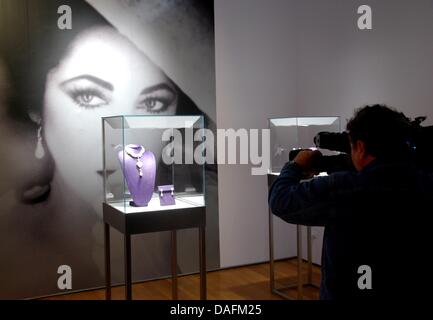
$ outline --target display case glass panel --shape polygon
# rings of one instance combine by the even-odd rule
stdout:
[[[137,116],[120,116],[106,117],[102,118],[103,142],[103,158],[104,198],[106,203],[125,213],[169,210],[205,206],[204,139],[204,116]]]
[[[274,174],[279,174],[284,165],[289,159],[289,154],[291,150],[302,148],[305,149],[315,147],[314,142],[314,137],[320,132],[326,131],[329,132],[340,132],[340,117],[292,117],[290,118],[275,118],[269,119],[269,125],[271,137],[271,163],[269,173]],[[334,155],[337,153],[332,151],[323,149],[318,149],[325,155]]]

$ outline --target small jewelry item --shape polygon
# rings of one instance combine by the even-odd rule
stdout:
[[[160,197],[163,197],[163,192],[165,191],[167,191],[162,188],[160,188]],[[171,193],[172,198],[174,195],[174,187],[170,187]]]
[[[163,206],[174,205],[176,204],[175,200],[174,191],[174,185],[163,185],[158,187],[160,201],[160,205]]]
[[[127,145],[129,146],[125,146],[125,150],[128,155],[135,159],[136,159],[136,166],[139,173],[140,179],[143,175],[142,168],[144,164],[143,163],[141,160],[141,158],[145,152],[145,148],[143,146],[139,145]]]

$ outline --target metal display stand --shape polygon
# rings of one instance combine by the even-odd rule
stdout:
[[[125,282],[125,294],[126,300],[132,300],[132,280],[131,247],[131,235],[154,232],[171,231],[171,260],[172,282],[172,297],[174,301],[178,298],[177,251],[177,243],[176,230],[194,228],[199,228],[199,252],[200,274],[200,300],[206,300],[206,265],[205,236],[206,214],[205,207],[170,209],[151,212],[141,212],[125,213],[104,202],[103,205],[103,216],[104,226],[105,248],[106,299],[111,301],[111,270],[110,247],[110,226],[121,232],[124,236]]]
[[[312,240],[311,227],[306,225],[307,233],[307,280],[305,283],[304,281],[302,251],[302,225],[296,225],[297,235],[296,239],[297,245],[297,279],[296,283],[285,286],[278,287],[275,278],[275,268],[273,230],[273,214],[269,208],[269,235],[270,269],[270,284],[271,292],[276,294],[286,299],[294,299],[283,292],[285,290],[297,287],[297,297],[300,301],[304,298],[303,291],[304,287],[309,286],[319,288],[320,286],[312,282]],[[268,174],[268,187],[270,187],[278,175]]]

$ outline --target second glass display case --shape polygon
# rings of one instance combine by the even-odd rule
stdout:
[[[114,116],[102,118],[103,136],[103,155],[104,197],[105,203],[124,213],[144,212],[201,207],[205,206],[204,197],[205,193],[204,150],[203,136],[204,120],[203,116]]]
[[[297,279],[295,283],[288,283],[286,274],[283,277],[281,272],[277,272],[281,265],[280,259],[285,259],[287,256],[287,244],[294,239],[288,236],[291,235],[291,230],[287,223],[272,214],[269,209],[270,280],[272,292],[286,299],[304,299],[303,290],[305,285],[316,287],[319,285],[313,282],[313,262],[320,264],[321,245],[313,245],[312,231],[312,227],[306,226],[307,232],[306,236],[307,244],[306,249],[304,252],[302,229],[302,225],[296,225],[296,237]],[[270,139],[270,166],[268,174],[268,187],[270,187],[279,175],[284,165],[290,160],[290,152],[295,149],[307,149],[316,147],[314,141],[315,136],[320,132],[340,132],[340,121],[339,117],[292,117],[290,118],[275,118],[269,119]],[[319,149],[324,155],[334,155],[337,153],[329,150]],[[297,296],[291,296],[289,289],[297,287]],[[305,276],[303,259],[306,258],[308,268]],[[315,228],[316,238],[319,231],[319,228]]]
[[[314,142],[314,137],[320,132],[340,132],[340,117],[292,117],[288,118],[275,118],[269,119],[269,125],[271,137],[271,165],[269,174],[279,174],[285,163],[289,161],[289,154],[291,150],[298,149],[305,149],[315,147]],[[318,149],[325,155],[332,155],[337,153],[327,150]]]

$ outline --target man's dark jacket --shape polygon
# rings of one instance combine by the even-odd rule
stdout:
[[[269,194],[269,205],[273,214],[290,223],[312,226],[325,226],[322,254],[322,280],[320,293],[321,299],[377,298],[382,297],[404,297],[414,292],[425,279],[417,278],[431,249],[427,241],[428,232],[427,222],[433,213],[433,176],[418,170],[409,163],[385,163],[375,159],[359,173],[345,171],[301,182],[302,170],[300,166],[292,162],[287,163],[271,187]],[[365,265],[371,268],[371,289],[365,289],[365,271],[357,268]]]

